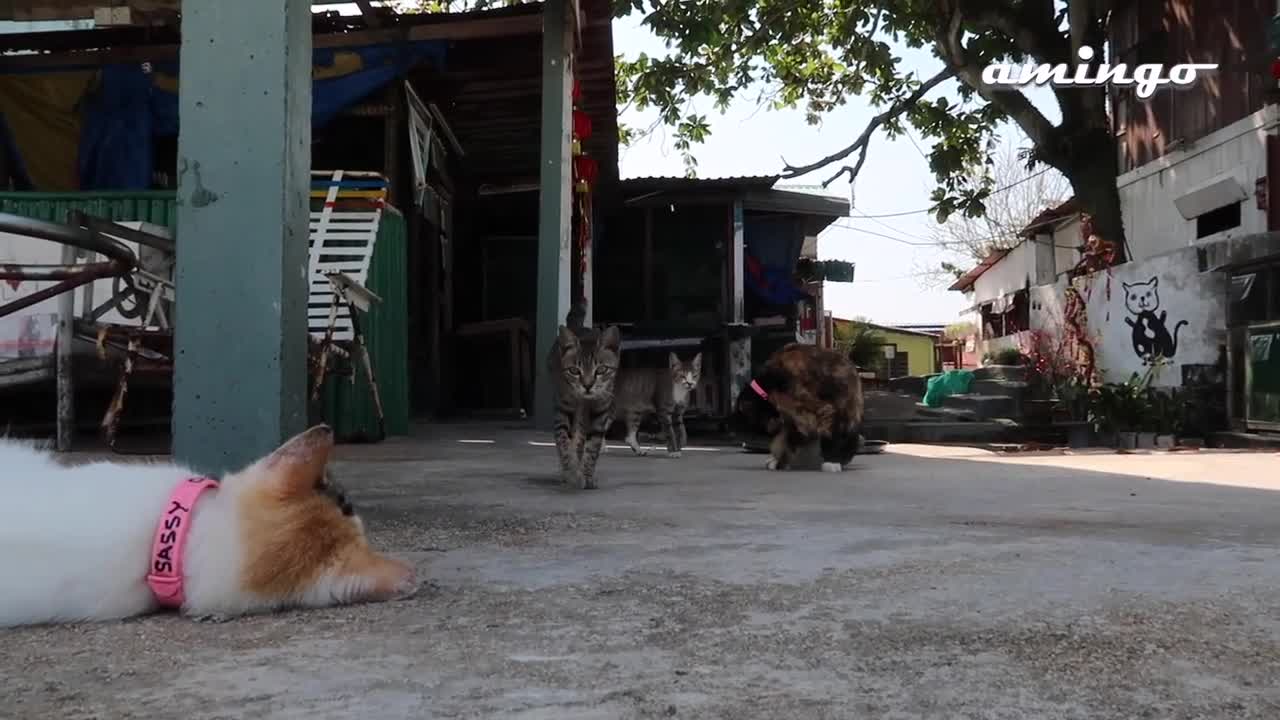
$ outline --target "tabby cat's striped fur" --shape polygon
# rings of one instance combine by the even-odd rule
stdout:
[[[566,319],[567,326],[560,326],[557,339],[548,358],[548,367],[555,392],[555,440],[559,458],[562,481],[579,489],[593,489],[598,486],[595,477],[596,464],[605,440],[605,435],[613,420],[615,380],[620,358],[620,333],[615,325],[603,330],[582,327],[582,309],[575,307]]]
[[[625,422],[627,430],[626,442],[636,455],[644,455],[648,452],[640,447],[637,436],[641,422],[646,415],[655,413],[667,439],[668,456],[680,457],[688,440],[683,418],[693,392],[699,383],[701,370],[701,354],[696,355],[689,363],[683,363],[675,353],[669,353],[669,368],[627,368],[620,371],[616,391],[616,412]]]

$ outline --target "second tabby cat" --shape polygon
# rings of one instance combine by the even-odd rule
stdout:
[[[700,353],[687,363],[682,362],[675,353],[670,353],[668,368],[626,368],[620,371],[615,390],[615,414],[627,424],[626,442],[636,455],[644,455],[648,452],[638,444],[638,431],[644,416],[655,414],[667,438],[668,456],[680,457],[687,442],[687,435],[683,418],[694,390],[700,381],[701,357]]]

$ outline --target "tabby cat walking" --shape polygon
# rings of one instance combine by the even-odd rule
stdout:
[[[596,464],[614,415],[614,386],[620,358],[620,333],[615,325],[602,331],[582,326],[582,308],[574,307],[566,319],[567,326],[561,326],[548,358],[548,367],[555,392],[555,411],[554,430],[562,481],[579,489],[593,489],[598,487],[595,475]]]
[[[624,420],[627,429],[626,442],[636,455],[646,455],[648,451],[641,448],[638,441],[638,432],[641,422],[646,415],[655,414],[667,438],[668,456],[679,458],[687,442],[684,414],[694,391],[700,381],[701,361],[700,353],[687,363],[683,363],[675,353],[670,353],[668,368],[628,368],[620,371],[616,392],[616,412]]]

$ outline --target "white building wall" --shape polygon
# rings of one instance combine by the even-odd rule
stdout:
[[[1153,307],[1154,317],[1176,342],[1169,355],[1171,363],[1161,368],[1153,378],[1154,385],[1165,387],[1181,386],[1183,364],[1213,364],[1218,361],[1221,347],[1225,344],[1226,275],[1218,272],[1199,272],[1196,248],[1184,248],[1140,261],[1127,263],[1075,281],[1076,289],[1086,301],[1088,329],[1094,345],[1096,361],[1104,382],[1125,382],[1135,372],[1142,374],[1148,367],[1135,349],[1135,324],[1142,337],[1149,337],[1139,315],[1133,311],[1140,308],[1131,296],[1144,295],[1159,303]],[[1031,294],[1031,326],[1055,335],[1064,332],[1063,321],[1066,302],[1066,279],[1061,277],[1055,284],[1033,288]]]
[[[974,291],[973,298],[975,303],[983,303],[1016,291],[1036,282],[1035,263],[1035,252],[1032,244],[1024,242],[1011,250],[1007,255],[981,275],[974,282]]]
[[[1175,249],[1267,230],[1266,212],[1259,208],[1254,194],[1256,181],[1267,177],[1266,135],[1274,132],[1280,121],[1276,106],[1270,105],[1256,113],[1117,178],[1126,232],[1132,260],[1143,260]],[[1234,178],[1247,194],[1241,205],[1241,223],[1239,227],[1200,239],[1196,239],[1196,220],[1184,218],[1175,205],[1177,199],[1224,178]]]
[[[1080,259],[1081,255],[1078,249],[1083,243],[1080,220],[1078,215],[1055,227],[1053,233],[1055,278],[1074,268]]]

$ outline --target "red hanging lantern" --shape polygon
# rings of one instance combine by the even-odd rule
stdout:
[[[585,140],[591,136],[592,132],[592,125],[590,117],[585,112],[578,110],[574,110],[573,115],[573,132],[576,137],[581,140]]]
[[[596,180],[598,176],[598,165],[594,158],[587,155],[582,155],[574,158],[574,175],[577,182],[577,188],[579,192],[586,192],[590,187],[595,185]]]

